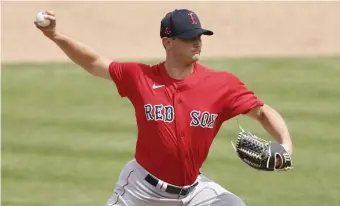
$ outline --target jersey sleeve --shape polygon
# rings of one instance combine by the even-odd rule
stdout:
[[[138,63],[128,62],[116,62],[112,61],[109,66],[109,71],[111,78],[115,84],[117,88],[118,92],[121,97],[128,97],[131,92],[135,90],[135,87],[138,75],[141,69],[139,64]]]
[[[254,92],[247,88],[247,86],[238,78],[234,75],[232,74],[228,74],[226,85],[227,89],[226,90],[226,94],[224,100],[223,110],[222,117],[225,121],[239,115],[248,113],[250,110],[257,106],[263,106],[264,102],[257,97]]]

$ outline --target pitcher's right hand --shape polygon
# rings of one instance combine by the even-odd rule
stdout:
[[[56,21],[55,12],[51,11],[44,11],[44,12],[46,15],[46,19],[50,20],[52,22],[47,26],[43,27],[38,25],[36,21],[34,21],[35,26],[40,30],[41,30],[46,37],[51,38],[54,36],[55,36],[56,30]]]

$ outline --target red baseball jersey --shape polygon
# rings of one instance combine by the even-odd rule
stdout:
[[[244,114],[256,106],[264,104],[235,75],[225,71],[215,71],[198,63],[194,63],[194,72],[183,80],[177,80],[170,77],[165,69],[164,62],[151,66],[140,63],[124,62],[110,62],[109,71],[121,97],[127,97],[134,106],[138,130],[135,157],[138,163],[154,176],[168,183],[180,186],[192,184],[196,179],[203,163],[207,157],[211,145],[223,122],[240,114]]]

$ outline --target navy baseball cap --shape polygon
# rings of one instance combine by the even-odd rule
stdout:
[[[184,39],[189,39],[197,37],[201,35],[213,35],[213,32],[209,30],[205,29],[202,28],[200,21],[197,15],[192,11],[185,9],[177,9],[173,11],[166,14],[166,15],[161,21],[160,36],[161,38],[166,37],[176,37]]]

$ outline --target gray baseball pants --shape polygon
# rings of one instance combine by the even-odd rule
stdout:
[[[202,174],[200,174],[197,178],[198,185],[186,196],[166,193],[163,185],[168,185],[166,184],[158,184],[156,187],[145,181],[146,174],[150,174],[146,170],[133,159],[126,164],[122,170],[112,195],[107,201],[106,206],[180,206],[245,206],[245,203],[238,197],[225,189]]]

